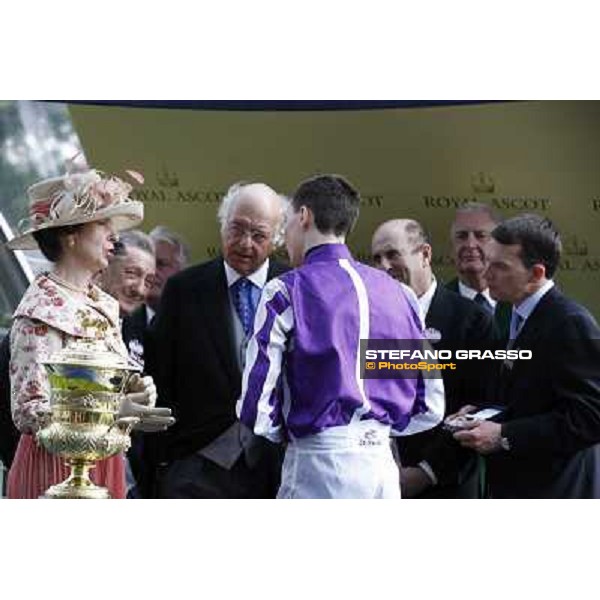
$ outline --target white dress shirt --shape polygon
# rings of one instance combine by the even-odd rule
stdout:
[[[427,291],[418,297],[418,301],[421,307],[423,314],[424,318],[426,318],[428,312],[434,295],[436,291],[437,287],[437,282],[435,277],[432,277],[432,281]]]
[[[465,284],[460,280],[458,280],[458,284],[459,294],[464,297],[470,300],[474,300],[477,294],[481,293],[490,304],[492,307],[492,309],[495,309],[497,303],[498,302],[491,297],[489,292],[489,288],[487,288],[481,292],[478,291]]]

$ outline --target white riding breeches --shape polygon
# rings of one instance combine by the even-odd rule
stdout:
[[[353,499],[400,499],[399,471],[392,454],[390,446],[390,428],[375,421],[358,421],[345,426],[333,427],[314,435],[292,440],[286,450],[282,472],[281,484],[277,497],[283,499],[322,499],[326,498]]]

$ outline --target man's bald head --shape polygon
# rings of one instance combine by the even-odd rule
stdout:
[[[409,285],[419,297],[430,287],[432,279],[431,262],[431,247],[428,234],[419,222],[411,219],[395,219],[385,222],[376,229],[372,239],[372,254],[375,265],[400,281]]]

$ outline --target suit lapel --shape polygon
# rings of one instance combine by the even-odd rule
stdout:
[[[446,291],[442,285],[438,284],[433,296],[427,313],[425,316],[425,323],[427,328],[435,328],[439,325],[439,321],[443,316],[443,304],[442,304]]]
[[[497,334],[500,340],[507,342],[510,334],[510,325],[512,313],[512,305],[506,302],[498,301],[494,313],[494,322]]]
[[[516,349],[523,347],[529,347],[536,342],[539,337],[544,334],[544,324],[548,321],[547,317],[553,306],[555,300],[561,294],[553,287],[543,296],[525,322],[521,330],[517,336],[513,347]]]
[[[555,304],[555,299],[561,294],[553,287],[540,301],[525,322],[512,347],[513,350],[526,349],[533,349],[537,344],[539,339],[545,335],[545,330],[546,324]],[[507,391],[513,382],[523,376],[523,369],[530,369],[528,362],[522,363],[519,361],[506,360],[502,364],[499,370],[499,378],[497,391],[501,400],[510,405],[511,402],[510,395]]]
[[[236,352],[235,338],[231,318],[230,302],[223,258],[214,260],[206,279],[200,282],[196,292],[205,320],[204,325],[216,351],[229,377],[236,381],[241,377]],[[270,259],[268,273],[268,279],[278,276],[287,270],[284,266]]]
[[[138,314],[136,315],[137,323],[135,324],[141,333],[142,337],[146,331],[148,323],[147,318],[147,308],[146,304],[143,304]]]
[[[230,377],[239,378],[240,374],[236,358],[233,328],[231,321],[229,295],[223,262],[223,258],[213,261],[212,269],[207,278],[198,289],[198,297],[205,319],[205,326],[216,352]]]
[[[445,285],[446,288],[456,293],[460,293],[459,291],[458,278],[454,278],[446,284]]]

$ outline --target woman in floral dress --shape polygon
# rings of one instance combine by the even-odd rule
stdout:
[[[38,276],[27,290],[15,312],[10,335],[11,349],[10,375],[11,379],[11,402],[13,419],[21,434],[15,457],[8,476],[7,494],[9,498],[39,498],[51,486],[64,480],[68,475],[69,469],[61,458],[48,452],[36,442],[35,435],[47,419],[50,397],[49,382],[42,362],[66,345],[72,338],[94,338],[103,342],[107,349],[127,357],[127,352],[121,337],[117,301],[92,284],[93,276],[106,267],[116,239],[116,232],[137,225],[142,219],[144,206],[128,197],[131,185],[115,177],[104,177],[95,170],[41,181],[27,190],[31,201],[29,224],[23,234],[13,239],[8,245],[13,249],[26,249],[38,247],[54,265],[49,273]],[[157,393],[150,377],[136,379],[122,406],[121,415],[142,417],[148,431],[164,429],[173,422],[167,409],[153,408]],[[125,477],[123,456],[117,455],[99,462],[90,476],[96,484],[107,487],[113,498],[125,498]]]

